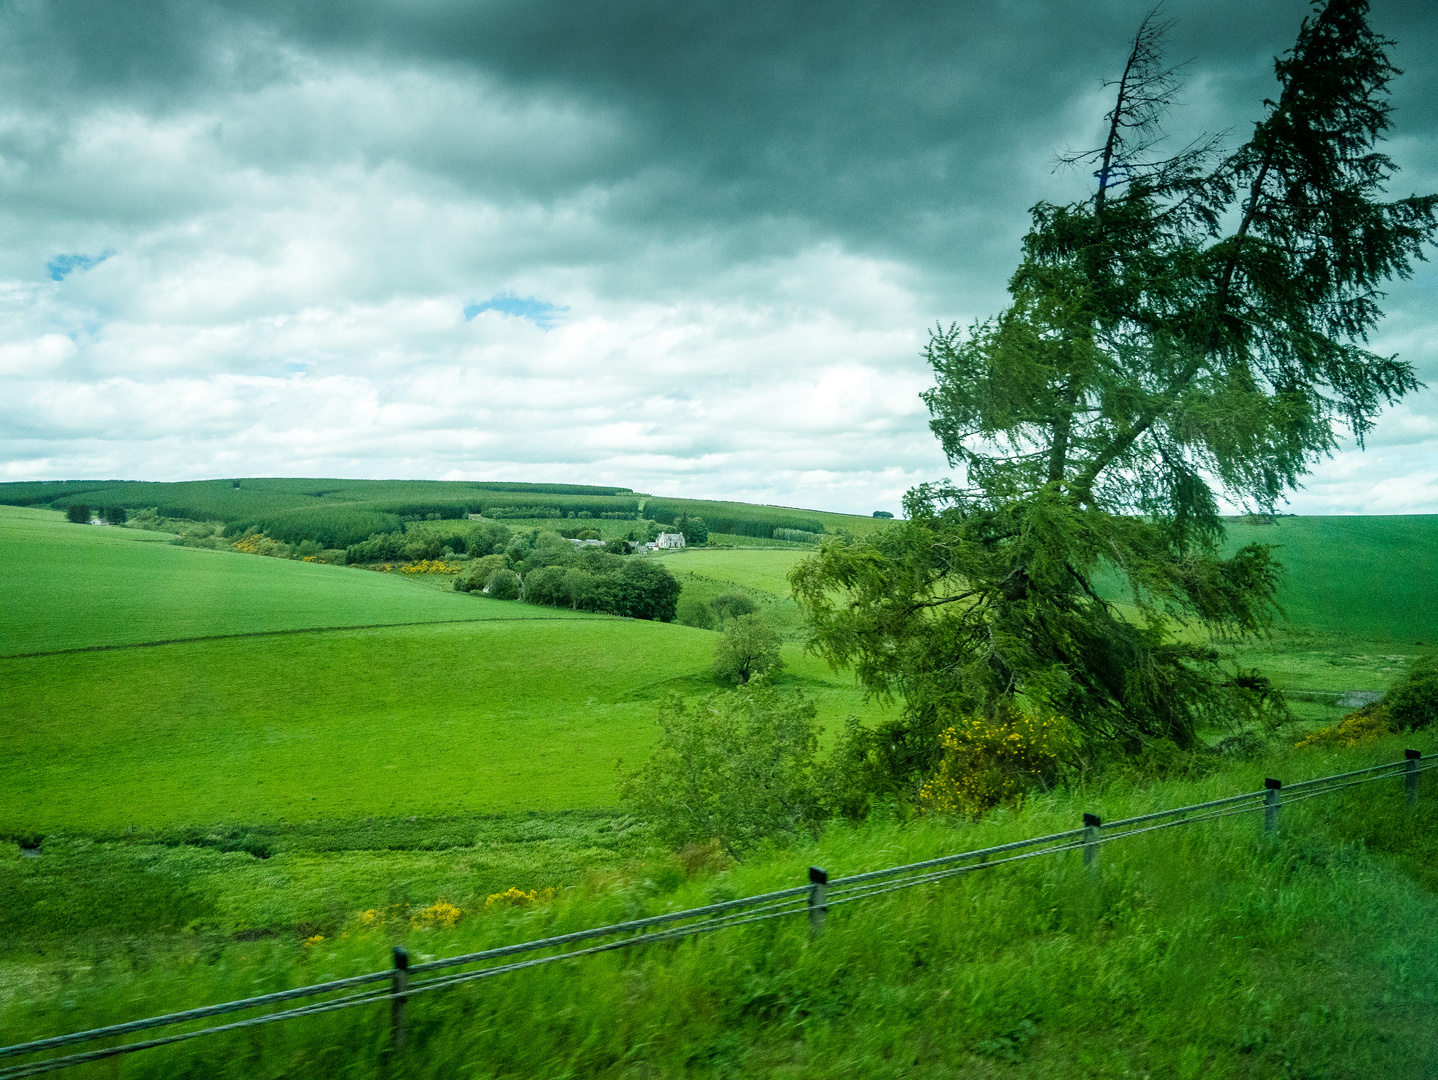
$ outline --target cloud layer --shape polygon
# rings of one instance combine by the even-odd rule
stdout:
[[[571,3],[130,4],[12,3],[0,27],[0,193],[0,460],[5,478],[303,475],[558,480],[857,511],[896,507],[903,489],[946,471],[917,395],[930,381],[919,355],[928,326],[997,311],[1033,201],[1080,196],[1084,178],[1052,167],[1055,151],[1094,142],[1104,107],[1098,82],[1114,72],[1143,4],[767,4]],[[1176,3],[1175,58],[1195,57],[1174,134],[1229,128],[1240,138],[1272,85],[1271,57],[1290,43],[1305,4]],[[1438,512],[1438,406],[1426,391],[1386,416],[1368,446],[1320,465],[1292,506],[1311,512]],[[1374,22],[1399,43],[1395,155],[1402,191],[1438,189],[1438,86],[1432,61],[1438,16],[1428,3],[1378,3]],[[1379,351],[1399,352],[1438,382],[1433,306],[1438,277],[1429,266],[1392,290]]]

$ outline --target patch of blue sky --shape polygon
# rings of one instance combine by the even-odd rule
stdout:
[[[103,262],[115,253],[111,248],[95,256],[77,254],[58,255],[47,263],[48,274],[51,280],[59,282],[72,272],[84,272]]]
[[[481,302],[471,303],[463,308],[464,317],[468,322],[484,311],[497,311],[508,316],[528,319],[542,329],[548,330],[554,326],[568,307],[560,307],[533,297],[521,298],[511,293],[501,293]]]

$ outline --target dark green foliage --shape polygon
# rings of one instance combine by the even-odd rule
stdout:
[[[699,546],[707,543],[709,530],[702,517],[695,516],[691,517],[681,513],[674,522],[674,529],[683,535],[687,546]]]
[[[891,512],[880,510],[873,512],[872,516],[875,518],[886,519],[891,519],[895,516]]]
[[[88,524],[90,520],[90,508],[83,504],[71,504],[67,509],[67,519],[72,523],[77,523]]]
[[[711,606],[718,617],[722,626],[726,619],[734,619],[747,614],[755,614],[758,610],[758,604],[751,598],[739,593],[724,593],[714,598],[711,602]]]
[[[773,539],[810,544],[818,544],[823,538],[823,534],[794,529],[776,528],[773,531]]]
[[[617,594],[615,602],[615,613],[634,618],[671,622],[674,618],[681,586],[669,570],[656,561],[640,559],[628,559],[616,577]]]
[[[114,506],[112,507],[107,507],[100,511],[100,516],[110,525],[122,525],[126,523],[127,519],[127,512],[125,508],[120,506]]]
[[[740,854],[761,843],[815,831],[824,814],[815,783],[818,730],[815,705],[799,695],[781,695],[761,679],[733,693],[711,696],[692,706],[675,695],[666,702],[657,718],[661,733],[655,752],[642,769],[623,778],[620,795],[628,808],[652,829],[657,838],[675,848],[716,840],[728,854]]]
[[[777,673],[784,666],[781,654],[782,638],[757,614],[743,614],[733,619],[716,646],[713,670],[716,677],[722,681],[742,685],[761,675]]]
[[[517,562],[524,570],[524,598],[527,602],[664,622],[673,621],[681,587],[672,574],[656,561],[624,558],[593,548],[576,551],[568,542],[551,534],[541,534],[541,541]],[[559,544],[549,548],[543,539],[552,536]],[[514,559],[519,550],[511,548],[509,558]]]
[[[1268,546],[1255,543],[1223,558],[1219,497],[1268,511],[1347,426],[1361,441],[1381,407],[1418,386],[1410,365],[1360,348],[1379,318],[1382,283],[1406,275],[1434,234],[1438,196],[1380,201],[1393,164],[1375,149],[1388,124],[1386,43],[1369,30],[1363,0],[1331,0],[1303,25],[1293,50],[1275,64],[1281,90],[1242,147],[1219,159],[1211,141],[1162,162],[1145,156],[1176,83],[1159,62],[1164,28],[1149,18],[1136,37],[1100,149],[1074,157],[1097,165],[1098,189],[1082,204],[1036,206],[1007,309],[988,323],[934,330],[926,351],[938,384],[925,394],[935,434],[969,486],[921,485],[904,500],[907,518],[863,543],[834,544],[794,573],[793,584],[812,621],[813,645],[837,664],[852,664],[870,690],[903,695],[908,715],[888,738],[914,780],[932,759],[934,737],[960,712],[993,713],[1015,696],[1056,710],[1086,736],[1137,751],[1159,739],[1187,748],[1201,723],[1284,715],[1284,706],[1262,678],[1226,663],[1220,650],[1175,635],[1175,623],[1198,624],[1220,641],[1263,632],[1272,620],[1279,569]],[[1117,581],[1136,616],[1121,612],[1095,583]]]
[[[710,605],[700,598],[685,593],[681,595],[676,608],[676,617],[679,622],[702,629],[710,629],[716,624],[716,616]]]
[[[1398,729],[1413,730],[1429,727],[1438,717],[1438,657],[1428,656],[1415,661],[1401,681],[1389,691],[1383,701],[1390,722]]]
[[[400,515],[370,509],[321,505],[255,516],[237,515],[226,521],[227,532],[238,534],[251,529],[263,532],[272,539],[287,543],[298,543],[307,539],[314,540],[326,548],[345,548],[377,533],[401,531],[403,524]],[[195,514],[179,512],[180,508],[166,508],[161,512],[170,517],[187,517]]]
[[[776,527],[796,529],[819,533],[825,531],[822,519],[802,516],[797,512],[784,508],[692,500],[650,499],[645,502],[644,513],[655,521],[674,525],[682,516],[701,515],[707,527],[706,532],[716,532],[734,535],[771,538]]]
[[[490,598],[501,600],[515,600],[520,598],[522,590],[520,576],[510,569],[496,569],[488,577],[484,586],[485,591]]]

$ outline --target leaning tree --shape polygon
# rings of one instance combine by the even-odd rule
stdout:
[[[831,543],[790,579],[811,623],[811,646],[836,665],[853,666],[870,691],[904,698],[904,718],[877,738],[893,772],[913,778],[933,763],[938,732],[958,711],[994,715],[1023,700],[1067,715],[1084,737],[1134,749],[1161,737],[1188,746],[1205,720],[1283,708],[1258,674],[1238,669],[1223,644],[1271,625],[1279,566],[1266,545],[1250,545],[1224,558],[1220,500],[1268,512],[1348,430],[1361,444],[1381,408],[1420,386],[1409,363],[1365,348],[1388,279],[1405,277],[1433,237],[1438,196],[1384,197],[1395,166],[1378,148],[1389,123],[1390,42],[1372,32],[1364,0],[1329,0],[1302,23],[1295,45],[1274,63],[1279,89],[1241,147],[1227,154],[1210,138],[1166,158],[1157,154],[1160,121],[1176,95],[1177,77],[1161,60],[1166,24],[1150,16],[1138,31],[1115,91],[1103,146],[1067,159],[1093,166],[1096,186],[1081,203],[1035,206],[1006,309],[982,324],[935,328],[925,351],[937,384],[924,395],[936,436],[965,481],[923,484],[906,496],[907,520],[859,543]]]

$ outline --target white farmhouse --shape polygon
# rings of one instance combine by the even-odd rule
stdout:
[[[682,533],[660,533],[653,546],[657,549],[680,549],[685,547],[685,540]]]

